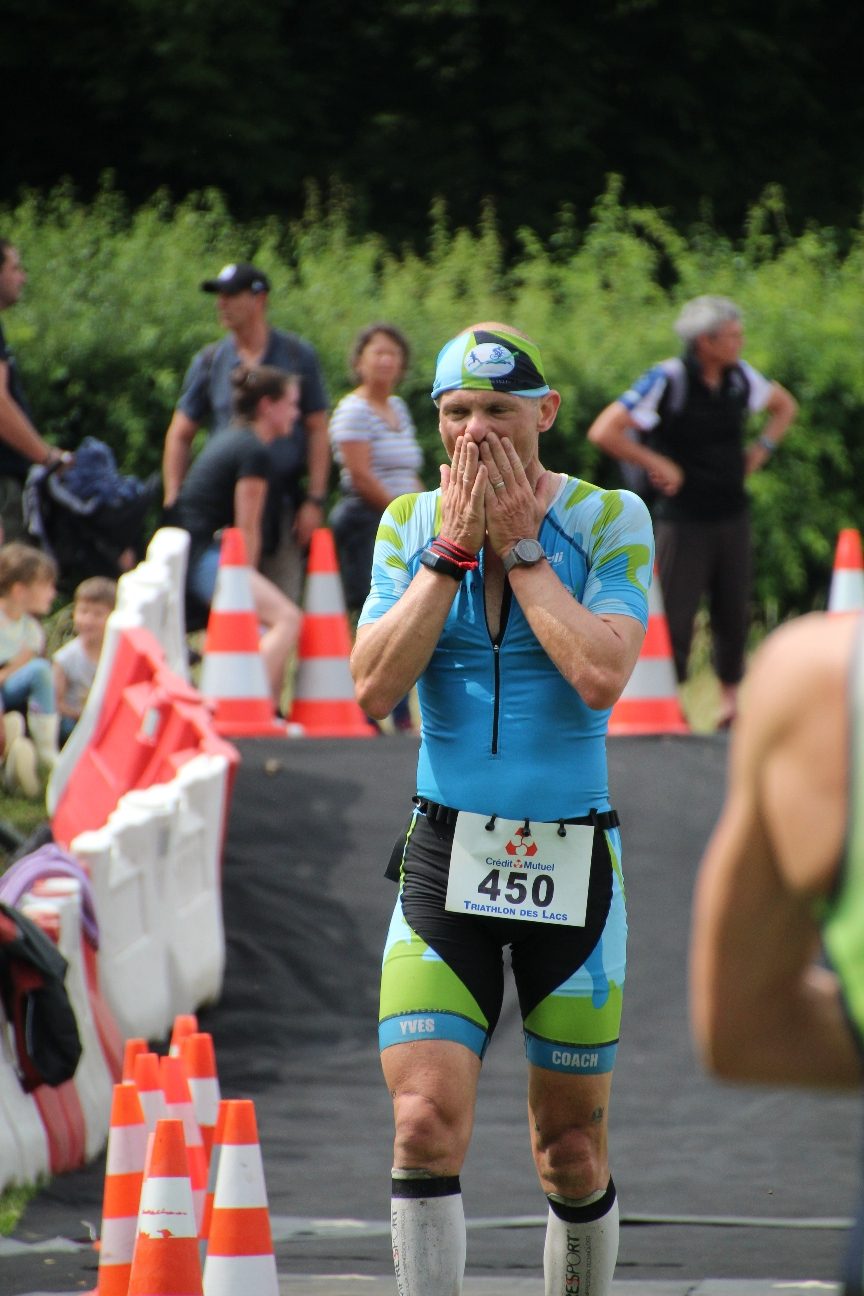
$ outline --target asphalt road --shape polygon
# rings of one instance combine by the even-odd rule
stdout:
[[[229,964],[221,1003],[200,1014],[201,1027],[214,1035],[223,1096],[255,1098],[282,1292],[329,1294],[357,1286],[369,1296],[394,1291],[387,1232],[391,1126],[389,1098],[380,1077],[375,1038],[376,989],[380,952],[395,893],[382,870],[410,809],[416,742],[404,735],[368,740],[245,741],[232,807],[223,879]],[[861,1136],[859,1099],[717,1084],[700,1072],[687,1030],[686,969],[690,903],[695,869],[721,803],[727,754],[724,736],[610,739],[610,781],[622,821],[630,930],[628,981],[611,1113],[612,1157],[623,1222],[616,1288],[662,1296],[747,1296],[802,1282],[830,1283],[839,1273],[847,1219],[856,1207]],[[510,995],[483,1070],[473,1145],[462,1178],[469,1232],[467,1293],[540,1295],[545,1202],[534,1177],[525,1118],[524,1056],[515,997]],[[35,1251],[56,1236],[81,1239],[101,1210],[101,1165],[57,1179],[32,1203],[0,1262],[0,1294],[77,1291],[94,1286],[95,1257],[88,1249]]]

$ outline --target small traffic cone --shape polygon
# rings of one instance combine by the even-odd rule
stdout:
[[[175,1015],[168,1050],[170,1056],[180,1056],[182,1042],[184,1038],[198,1031],[198,1023],[196,1015],[191,1013]]]
[[[134,1062],[133,1079],[138,1093],[149,1133],[154,1132],[157,1121],[166,1117],[168,1114],[161,1082],[158,1056],[151,1052],[136,1055]]]
[[[137,1037],[125,1040],[123,1057],[122,1080],[134,1081],[134,1068],[135,1058],[140,1054],[148,1051],[149,1046],[146,1040]]]
[[[220,1100],[211,1148],[207,1188],[202,1222],[199,1234],[201,1261],[203,1267],[209,1237],[221,1151],[228,1105],[228,1100]]]
[[[647,632],[632,675],[610,715],[608,733],[613,736],[644,735],[665,733],[684,734],[690,732],[679,701],[670,639],[658,576],[655,570],[648,597],[648,621]]]
[[[181,1041],[180,1056],[183,1063],[196,1117],[200,1128],[206,1155],[209,1163],[221,1096],[216,1067],[215,1052],[211,1035],[202,1031],[188,1035]]]
[[[285,737],[286,725],[276,717],[263,659],[259,647],[259,627],[255,612],[243,533],[237,528],[226,528],[223,534],[216,583],[207,627],[200,682],[200,692],[214,701],[214,726],[221,735],[235,737]]]
[[[128,1296],[203,1296],[201,1268],[197,1242],[197,1226],[189,1177],[182,1121],[174,1119],[160,1119],[152,1138],[148,1162],[143,1184]]]
[[[351,640],[332,532],[327,528],[318,528],[312,534],[307,567],[303,619],[297,653],[298,660],[290,722],[302,727],[305,737],[371,737],[375,733],[356,701],[349,663]]]
[[[827,608],[830,613],[856,611],[864,609],[864,558],[862,558],[862,542],[860,532],[853,528],[847,528],[840,531],[837,542]]]
[[[279,1289],[264,1175],[253,1102],[248,1099],[227,1101],[213,1210],[208,1240],[203,1282],[205,1296],[234,1296],[241,1292],[253,1292],[258,1296],[278,1296]]]
[[[108,1137],[100,1239],[97,1296],[126,1296],[129,1286],[136,1235],[148,1135],[147,1127],[137,1090],[133,1083],[127,1081],[114,1086]]]
[[[207,1161],[200,1129],[195,1114],[191,1095],[182,1061],[179,1057],[164,1056],[160,1060],[160,1076],[169,1117],[182,1120],[188,1157],[189,1172],[197,1225],[199,1229],[202,1222],[207,1181]]]

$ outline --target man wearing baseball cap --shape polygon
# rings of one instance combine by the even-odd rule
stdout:
[[[261,269],[247,262],[226,264],[215,277],[202,281],[201,290],[216,296],[218,316],[227,334],[195,355],[187,371],[165,441],[163,460],[164,505],[169,515],[189,465],[193,439],[200,426],[206,426],[211,435],[230,425],[232,414],[231,372],[238,364],[275,366],[300,380],[300,416],[290,437],[280,438],[271,448],[274,478],[260,570],[296,602],[301,598],[304,554],[314,529],[322,524],[329,480],[328,401],[317,355],[311,344],[296,334],[271,327],[267,314],[270,280]]]
[[[524,1028],[531,1144],[540,1184],[548,1202],[544,1263],[546,1292],[609,1296],[618,1248],[618,1207],[608,1159],[608,1105],[620,1023],[625,968],[626,926],[618,817],[609,800],[605,742],[609,712],[629,679],[645,633],[654,544],[647,509],[637,496],[545,470],[539,458],[540,437],[555,421],[561,397],[547,382],[538,345],[509,325],[485,321],[468,328],[441,348],[432,389],[445,453],[439,490],[402,496],[388,505],[376,540],[370,592],[361,614],[352,660],[357,697],[365,713],[380,719],[416,684],[423,719],[414,806],[392,874],[400,886],[382,962],[378,1047],[395,1117],[390,1223],[398,1291],[404,1296],[450,1296],[461,1291],[467,1244],[459,1174],[469,1145],[480,1070],[503,1004],[502,947],[509,946]]]

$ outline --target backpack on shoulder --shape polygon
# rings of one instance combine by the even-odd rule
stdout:
[[[8,1023],[19,1081],[26,1093],[42,1085],[55,1087],[74,1077],[82,1052],[82,1048],[76,1017],[65,986],[68,963],[49,937],[20,911],[0,901],[0,1000]]]

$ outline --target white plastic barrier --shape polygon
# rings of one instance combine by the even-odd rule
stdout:
[[[139,615],[142,623],[152,632],[161,645],[169,668],[188,683],[189,669],[185,638],[185,582],[190,540],[188,532],[179,528],[165,527],[156,532],[148,547],[145,561],[120,579],[118,591],[118,609]]]
[[[156,1039],[166,1038],[176,1014],[192,1012],[220,996],[224,971],[225,947],[221,902],[221,850],[230,762],[220,755],[200,754],[181,766],[174,781],[124,795],[103,828],[79,834],[70,845],[71,852],[90,873],[100,930],[100,978],[105,996],[124,1035]]]
[[[163,528],[156,532],[148,548],[146,561],[119,579],[116,610],[109,616],[96,674],[81,715],[61,752],[48,784],[46,802],[49,815],[53,815],[77,760],[90,742],[99,716],[112,671],[119,638],[124,630],[145,626],[154,634],[163,650],[168,666],[184,680],[188,681],[188,660],[185,647],[185,576],[189,544],[189,534],[178,528]]]
[[[87,1160],[94,1158],[103,1148],[107,1139],[114,1082],[107,1064],[92,1011],[82,945],[81,906],[81,884],[73,878],[57,877],[39,881],[36,891],[27,893],[22,899],[20,910],[36,922],[39,910],[58,913],[60,936],[58,947],[68,964],[65,984],[75,1015],[82,1047],[82,1055],[75,1074],[74,1083],[84,1116],[85,1132],[85,1153]]]
[[[167,806],[160,787],[128,793],[127,801],[134,807],[152,807],[154,815],[162,815],[170,837],[168,855],[170,866],[165,876],[163,921],[167,923],[167,954],[172,1006],[170,1019],[217,1000],[222,988],[225,959],[224,928],[221,901],[221,846],[227,794],[227,762],[221,757],[203,754],[180,766],[171,801]]]
[[[107,1000],[123,1037],[161,1038],[170,1009],[170,995],[167,980],[165,938],[160,922],[160,887],[157,872],[162,858],[155,819],[145,811],[125,807],[125,797],[102,828],[78,835],[69,849],[90,874],[100,929],[99,975]]]

